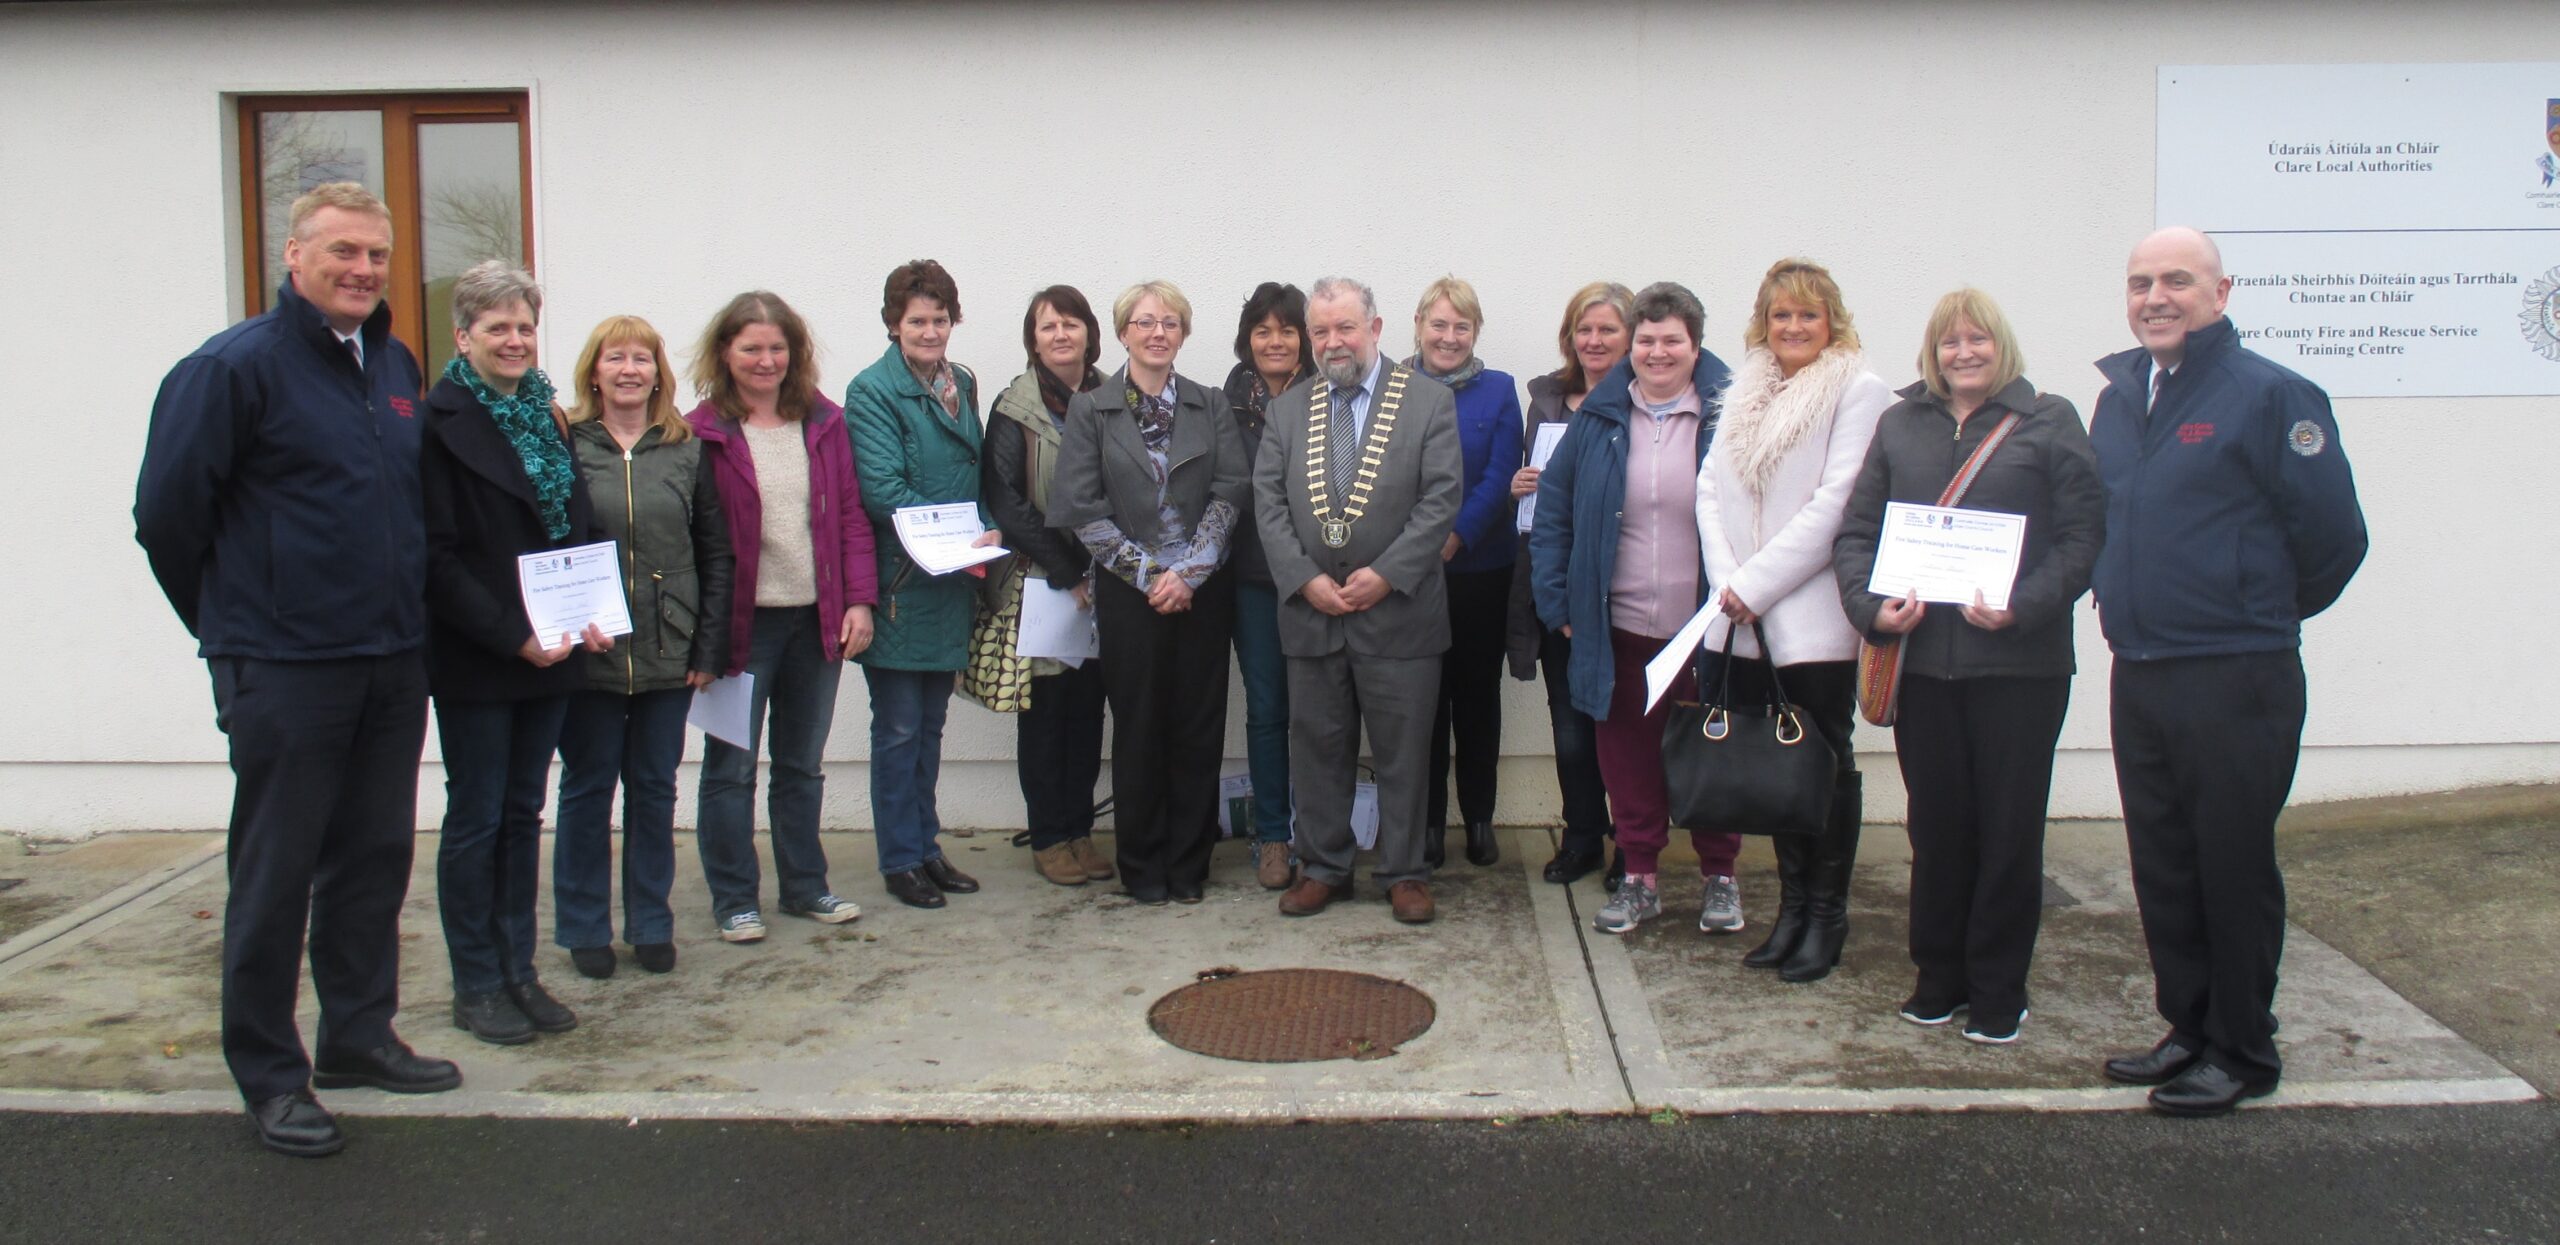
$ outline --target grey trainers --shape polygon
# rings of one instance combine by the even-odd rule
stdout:
[[[718,924],[719,935],[723,941],[737,943],[760,941],[766,937],[766,928],[758,912],[754,910],[746,910],[722,919]]]
[[[857,903],[826,892],[806,904],[783,903],[783,911],[787,914],[809,918],[823,923],[836,924],[857,920],[862,913]]]
[[[1599,932],[1620,934],[1630,931],[1643,921],[1661,914],[1658,891],[1631,875],[1622,881],[1607,904],[1593,917],[1593,928]]]
[[[1727,934],[1743,930],[1746,925],[1736,879],[1725,875],[1712,875],[1705,878],[1704,897],[1698,928],[1706,934]]]

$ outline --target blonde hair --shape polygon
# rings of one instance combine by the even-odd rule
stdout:
[[[1937,345],[1960,321],[1970,323],[1991,338],[1997,355],[1990,392],[1996,393],[2024,375],[2024,356],[2004,315],[1987,293],[1966,286],[1941,297],[1928,319],[1919,354],[1919,372],[1929,392],[1943,400],[1952,396],[1938,359]]]
[[[1480,332],[1484,324],[1480,301],[1474,287],[1464,279],[1451,275],[1445,275],[1427,285],[1421,296],[1414,315],[1416,348],[1420,349],[1422,323],[1435,303],[1447,300],[1458,317]]]
[[[1839,287],[1825,267],[1809,259],[1789,258],[1780,260],[1769,269],[1757,293],[1754,311],[1745,333],[1746,348],[1765,348],[1768,338],[1768,316],[1776,298],[1783,296],[1802,305],[1823,306],[1829,323],[1832,346],[1861,349],[1851,315],[1843,303]]]
[[[1148,296],[1153,296],[1178,318],[1186,336],[1192,327],[1193,315],[1191,304],[1178,288],[1170,282],[1159,279],[1145,281],[1128,287],[1115,299],[1112,311],[1115,335],[1125,334],[1138,303]]]
[[[1633,291],[1619,282],[1595,281],[1577,290],[1568,302],[1557,339],[1564,366],[1556,373],[1567,394],[1586,393],[1596,378],[1583,376],[1580,359],[1573,346],[1574,333],[1579,322],[1593,307],[1606,305],[1619,315],[1623,329],[1631,335],[1636,325]]]
[[[391,212],[381,200],[358,182],[344,181],[320,184],[297,198],[289,208],[289,236],[297,241],[310,242],[310,222],[318,211],[328,208],[371,214],[380,218],[387,232],[392,224]]]
[[[572,424],[599,419],[602,413],[601,397],[594,373],[603,351],[616,346],[638,346],[651,352],[658,374],[650,395],[648,409],[650,423],[661,431],[662,443],[675,444],[692,436],[692,429],[678,410],[674,396],[677,383],[675,371],[661,335],[645,319],[629,315],[615,315],[600,322],[590,334],[577,359],[574,375],[577,385],[567,419]]]

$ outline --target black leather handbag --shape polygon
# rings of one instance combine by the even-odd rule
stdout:
[[[1668,712],[1661,745],[1671,824],[1684,829],[1712,832],[1774,835],[1818,835],[1826,828],[1839,760],[1826,740],[1809,726],[1809,714],[1787,699],[1763,629],[1757,621],[1751,625],[1770,675],[1767,703],[1746,705],[1731,704],[1732,628],[1723,649],[1722,677],[1711,690],[1701,674],[1702,702],[1675,701]]]

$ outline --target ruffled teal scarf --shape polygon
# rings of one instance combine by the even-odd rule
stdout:
[[[540,368],[529,368],[512,395],[501,395],[488,386],[463,357],[456,357],[447,364],[443,377],[465,387],[489,413],[516,452],[537,499],[540,517],[551,540],[564,540],[570,533],[569,506],[574,480],[570,454],[553,418],[554,388]]]

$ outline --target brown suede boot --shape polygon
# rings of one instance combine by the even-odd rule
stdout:
[[[1069,840],[1066,845],[1074,851],[1076,860],[1087,879],[1096,881],[1107,880],[1115,877],[1115,870],[1110,860],[1099,851],[1090,835]]]
[[[1073,841],[1035,850],[1035,868],[1045,880],[1063,886],[1082,886],[1089,880],[1086,871],[1077,858]]]
[[[1290,845],[1285,842],[1262,842],[1255,845],[1257,880],[1264,889],[1281,890],[1288,888],[1294,879],[1295,869],[1290,856]]]

